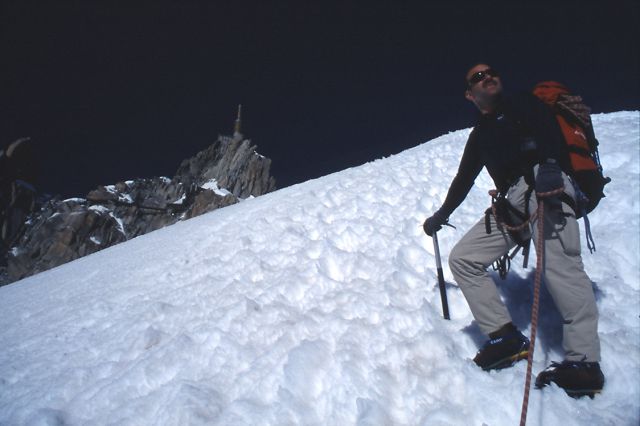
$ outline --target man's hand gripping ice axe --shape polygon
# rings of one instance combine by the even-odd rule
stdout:
[[[455,226],[449,224],[448,219],[443,217],[438,211],[432,216],[424,221],[423,228],[426,234],[432,237],[433,240],[434,250],[436,261],[438,282],[443,312],[443,319],[450,320],[448,304],[445,284],[441,260],[439,245],[437,236],[437,232],[441,229],[443,225],[451,227],[455,229]]]

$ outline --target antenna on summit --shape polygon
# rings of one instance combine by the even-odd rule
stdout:
[[[234,138],[237,137],[242,137],[241,128],[241,112],[242,106],[240,103],[238,106],[238,110],[237,117],[235,121],[234,130],[234,135],[233,133]]]

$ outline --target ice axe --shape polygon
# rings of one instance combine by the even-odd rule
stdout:
[[[436,261],[438,282],[439,286],[440,293],[444,319],[450,320],[448,304],[445,283],[444,279],[439,246],[437,235],[437,232],[434,232],[432,236],[433,242]],[[446,225],[453,227],[453,225],[446,223]]]

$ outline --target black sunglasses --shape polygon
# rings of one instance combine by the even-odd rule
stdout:
[[[486,76],[497,77],[499,77],[499,74],[495,69],[489,68],[488,69],[474,73],[467,81],[469,86],[470,87],[484,80]]]

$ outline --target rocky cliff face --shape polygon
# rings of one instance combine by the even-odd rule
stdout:
[[[252,195],[264,194],[275,189],[275,181],[269,174],[271,160],[258,154],[255,146],[251,146],[250,141],[239,137],[230,137],[220,136],[217,142],[193,157],[182,162],[174,178],[186,185],[196,185],[201,186],[214,179],[220,187],[225,188],[235,196],[241,198],[246,198]]]
[[[100,186],[85,197],[65,200],[51,200],[26,223],[21,237],[7,255],[7,270],[2,280],[5,284],[54,267],[113,245],[177,222],[235,203],[249,197],[262,195],[275,189],[275,180],[270,175],[271,160],[258,154],[250,141],[237,136],[233,137],[220,136],[216,142],[190,159],[184,160],[173,178],[160,177],[127,181],[108,186]]]

